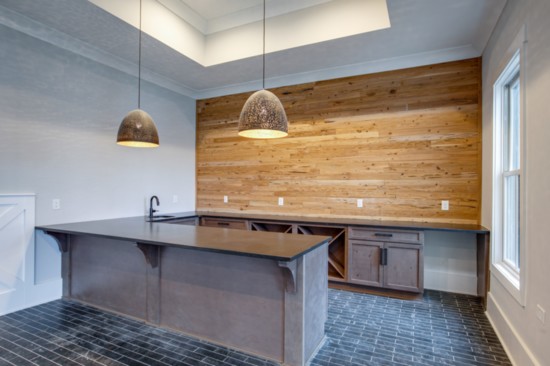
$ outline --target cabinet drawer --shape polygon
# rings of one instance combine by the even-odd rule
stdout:
[[[224,219],[216,218],[202,217],[201,220],[201,226],[215,227],[224,228],[238,229],[247,230],[247,224],[245,220],[233,219]]]
[[[352,239],[375,240],[376,241],[393,242],[410,243],[423,244],[424,239],[424,235],[422,231],[397,230],[383,229],[378,229],[370,227],[349,227],[349,237]]]
[[[188,225],[193,226],[197,225],[198,221],[198,218],[194,217],[193,218],[189,218],[172,220],[166,221],[166,223],[181,225]]]

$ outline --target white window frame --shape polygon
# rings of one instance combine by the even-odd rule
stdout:
[[[527,243],[525,225],[526,182],[525,171],[526,158],[525,153],[525,107],[526,93],[525,50],[526,46],[525,33],[525,28],[523,27],[508,50],[498,77],[493,87],[493,210],[491,242],[492,252],[492,260],[491,271],[495,278],[504,286],[520,305],[525,306],[526,283],[525,276]],[[512,176],[519,176],[519,218],[518,222],[519,238],[519,269],[513,264],[506,260],[504,244],[505,240],[504,213],[504,179]],[[510,83],[519,72],[519,91],[520,95],[519,106],[519,142],[520,148],[519,169],[511,170],[507,167],[503,152],[503,146],[509,142],[504,141],[505,136],[504,125],[507,121],[507,103],[506,98],[508,94],[506,90]]]

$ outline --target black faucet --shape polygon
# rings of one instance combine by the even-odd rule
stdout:
[[[153,200],[157,200],[156,201],[157,208],[160,205],[158,197],[155,195],[150,198],[149,216],[149,218],[153,218],[154,213],[158,211],[158,210],[153,209]]]

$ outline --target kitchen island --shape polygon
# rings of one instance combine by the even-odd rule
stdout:
[[[179,331],[229,347],[241,350],[288,365],[305,365],[323,342],[328,309],[327,284],[327,249],[328,237],[298,235],[179,225],[160,222],[146,222],[143,216],[36,227],[55,238],[62,253],[63,297],[75,300],[146,321],[151,324]]]

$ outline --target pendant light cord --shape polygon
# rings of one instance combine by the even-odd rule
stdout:
[[[142,32],[141,28],[142,26],[142,0],[140,0],[139,15],[139,41],[138,62],[138,109],[140,109],[140,99],[141,79],[141,52]]]
[[[263,54],[263,64],[262,83],[262,89],[265,89],[265,49],[266,29],[266,0],[263,0]]]

